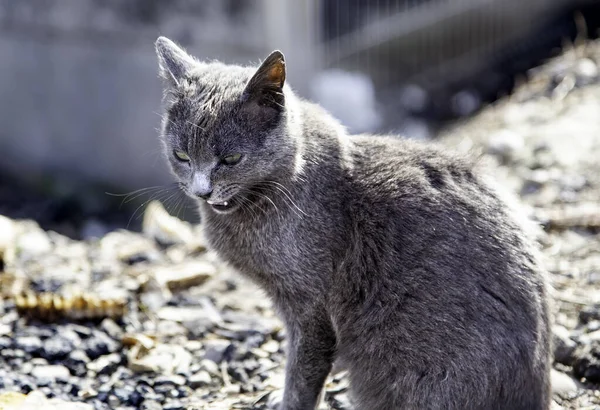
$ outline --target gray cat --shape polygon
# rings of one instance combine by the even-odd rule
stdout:
[[[276,50],[257,68],[199,62],[164,36],[156,41],[161,76],[165,79],[166,103],[162,137],[171,168],[187,194],[198,200],[207,239],[219,256],[265,289],[287,328],[287,365],[282,410],[314,409],[334,359],[348,369],[355,407],[362,410],[423,409],[465,410],[473,409],[546,410],[550,406],[548,309],[543,274],[536,261],[534,249],[497,194],[474,173],[472,164],[439,148],[391,137],[350,136],[333,118],[316,105],[300,100],[285,83],[286,69],[283,55]]]

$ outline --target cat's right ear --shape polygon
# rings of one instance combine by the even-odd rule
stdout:
[[[285,101],[283,91],[286,75],[285,57],[280,51],[276,50],[271,53],[260,66],[248,83],[242,95],[242,100],[246,102],[253,102],[261,106],[266,106],[279,111],[283,108]]]
[[[162,78],[170,85],[175,87],[179,86],[181,81],[194,67],[197,63],[195,59],[169,39],[161,36],[156,40],[155,47],[159,62],[159,71]]]

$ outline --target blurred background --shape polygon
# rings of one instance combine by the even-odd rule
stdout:
[[[153,44],[159,34],[179,42],[200,59],[217,59],[230,63],[248,64],[257,62],[275,48],[282,50],[288,63],[288,82],[300,95],[320,103],[354,132],[389,132],[421,139],[433,139],[442,128],[470,116],[505,94],[526,77],[528,70],[560,52],[565,45],[582,38],[596,38],[600,24],[600,1],[594,0],[141,0],[0,0],[0,215],[37,220],[44,227],[78,239],[99,236],[117,227],[139,227],[138,213],[151,193],[123,205],[120,194],[146,187],[166,185],[172,182],[157,144],[161,90]]]

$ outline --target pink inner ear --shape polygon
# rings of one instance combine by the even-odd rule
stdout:
[[[280,88],[282,88],[285,80],[285,76],[284,61],[277,61],[269,70],[267,75],[267,79],[274,84]]]

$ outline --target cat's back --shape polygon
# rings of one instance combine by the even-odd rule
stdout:
[[[348,138],[352,160],[348,169],[354,198],[352,204],[355,222],[363,225],[365,234],[387,232],[387,238],[397,247],[396,252],[419,251],[427,247],[429,258],[434,261],[436,257],[445,258],[444,263],[464,263],[466,258],[472,259],[471,266],[496,264],[510,271],[509,266],[533,266],[534,250],[520,223],[504,201],[488,181],[485,170],[479,167],[473,159],[461,156],[434,144],[426,144],[394,137],[382,137],[361,135]]]

